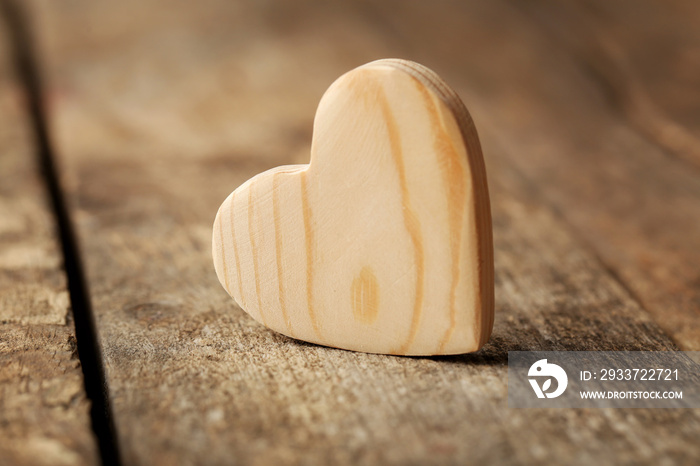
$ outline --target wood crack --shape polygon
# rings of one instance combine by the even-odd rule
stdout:
[[[58,174],[55,154],[48,130],[43,97],[41,76],[33,46],[33,39],[29,23],[22,6],[12,0],[1,0],[0,5],[0,15],[4,16],[8,24],[18,77],[24,88],[36,154],[42,169],[59,235],[74,322],[78,354],[82,369],[86,396],[91,400],[91,418],[92,428],[98,441],[102,463],[106,465],[121,465],[121,460],[115,427],[113,422],[105,371],[93,312],[89,298],[85,276],[74,229]]]

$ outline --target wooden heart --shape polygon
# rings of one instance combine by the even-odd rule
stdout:
[[[488,339],[493,325],[493,255],[490,210],[484,164],[476,130],[463,102],[434,72],[414,62],[391,59],[375,61],[350,71],[334,82],[322,98],[315,117],[310,164],[278,167],[255,176],[236,189],[221,205],[213,227],[213,259],[218,279],[230,295],[252,317],[273,330],[298,339],[329,346],[366,352],[411,355],[455,354],[478,350]]]

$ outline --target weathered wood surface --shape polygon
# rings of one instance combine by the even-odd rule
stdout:
[[[77,357],[75,335],[54,218],[50,211],[37,164],[27,116],[24,108],[22,91],[13,69],[5,19],[0,17],[0,465],[70,465],[93,464],[97,461],[96,448],[90,425],[89,404],[85,395],[81,368]]]
[[[700,141],[698,133],[700,129],[700,93],[697,89],[697,77],[700,73],[700,62],[697,58],[697,51],[700,46],[700,31],[697,26],[700,19],[700,9],[695,2],[686,0],[657,1],[653,0],[608,2],[601,0],[590,0],[586,2],[528,2],[526,11],[539,21],[566,48],[571,51],[605,91],[608,101],[632,127],[673,156],[681,158],[700,167]]]
[[[513,159],[535,183],[550,182],[551,189],[543,193],[599,253],[600,257],[629,287],[642,304],[681,347],[687,350],[700,350],[700,210],[700,61],[697,54],[700,49],[700,7],[697,2],[679,0],[661,1],[617,2],[594,1],[575,8],[575,2],[555,2],[525,10],[544,28],[539,40],[556,44],[546,66],[557,74],[542,72],[543,81],[537,84],[542,93],[528,96],[549,112],[533,114],[530,118],[543,127],[536,129],[555,135],[562,142],[533,149],[538,160]],[[596,99],[579,99],[574,107],[566,99],[566,91],[559,82],[573,83],[578,74],[598,90]],[[520,144],[539,144],[527,133],[533,129],[523,127],[520,135],[514,134]],[[514,110],[514,106],[503,105],[504,118]],[[590,107],[602,110],[596,118],[591,118]],[[475,68],[464,71],[474,74],[479,64]]]
[[[695,463],[700,457],[700,416],[696,410],[509,410],[506,406],[506,351],[528,349],[671,349],[676,347],[649,317],[647,310],[687,349],[699,346],[691,301],[699,289],[692,277],[699,188],[697,171],[674,159],[623,120],[575,54],[555,41],[529,14],[500,2],[446,3],[437,8],[424,2],[390,2],[347,5],[210,1],[195,4],[152,1],[96,2],[35,1],[50,86],[51,114],[79,228],[104,350],[119,439],[127,464],[414,463]],[[361,63],[391,55],[414,59],[435,69],[462,94],[482,135],[493,204],[496,280],[496,322],[491,342],[478,354],[440,358],[400,358],[348,352],[300,343],[265,329],[236,308],[218,284],[210,260],[211,221],[222,198],[251,175],[280,164],[308,162],[311,122],[320,94],[337,75]]]

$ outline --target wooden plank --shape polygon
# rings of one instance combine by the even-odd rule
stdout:
[[[505,406],[507,351],[531,349],[601,350],[666,349],[675,348],[613,274],[544,201],[539,186],[531,184],[512,164],[513,154],[536,161],[539,147],[529,140],[500,140],[528,123],[528,109],[504,103],[503,98],[525,99],[520,77],[490,50],[479,52],[464,34],[508,47],[533,48],[532,55],[551,51],[527,19],[494,2],[464,6],[450,3],[436,11],[422,3],[388,7],[396,23],[367,6],[290,3],[257,4],[209,1],[177,4],[135,0],[124,2],[39,2],[37,10],[49,79],[57,98],[52,109],[54,128],[72,188],[74,214],[80,229],[94,305],[100,326],[117,429],[127,464],[239,463],[244,464],[455,463],[646,463],[698,461],[698,413],[693,410],[510,410]],[[402,358],[349,352],[300,343],[265,329],[239,310],[217,283],[210,256],[211,221],[222,199],[251,175],[280,164],[308,162],[311,122],[317,101],[328,84],[348,69],[373,59],[393,55],[417,58],[442,73],[461,90],[483,135],[493,202],[497,311],[493,337],[481,353],[438,358]],[[478,61],[487,70],[467,76],[455,63],[457,55]],[[596,97],[598,90],[578,74],[573,82]],[[528,132],[543,145],[546,127],[535,126]],[[589,118],[610,117],[595,107],[586,109]],[[403,27],[415,27],[414,40],[399,36]],[[526,80],[531,85],[544,78],[538,70]],[[444,44],[459,44],[459,53]]]
[[[590,74],[591,66],[566,44],[572,41],[587,43],[588,37],[576,37],[578,16],[560,14],[546,24],[562,22],[560,34],[552,36],[548,29],[538,28],[538,12],[498,4],[483,8],[489,27],[468,6],[453,14],[454,19],[446,21],[440,12],[424,12],[419,4],[409,3],[397,13],[387,5],[375,12],[395,41],[400,42],[413,59],[445,64],[444,75],[462,86],[457,88],[480,117],[485,149],[491,148],[494,159],[503,154],[500,163],[513,165],[539,188],[539,201],[552,205],[559,214],[596,253],[611,272],[620,278],[641,303],[683,349],[700,350],[700,323],[696,317],[700,294],[697,266],[700,261],[700,235],[691,233],[700,230],[700,177],[697,170],[639,128],[609,98],[609,87],[601,85],[599,76]],[[460,44],[460,59],[451,59],[453,51],[430,47],[437,42]],[[564,7],[542,8],[542,15],[553,15]],[[698,88],[685,86],[690,100],[697,98]],[[496,143],[504,150],[492,151]],[[508,39],[493,40],[494,35]]]
[[[700,72],[700,63],[697,59],[697,51],[700,46],[700,4],[685,0],[658,1],[654,0],[607,2],[599,0],[591,0],[585,3],[529,2],[526,11],[541,22],[561,43],[572,50],[605,90],[610,103],[628,119],[629,123],[642,134],[672,155],[683,159],[700,168],[700,140],[697,135],[700,128],[700,92],[697,85],[697,77]]]
[[[621,112],[625,121],[616,126],[601,118],[580,135],[590,140],[597,136],[600,143],[584,149],[580,157],[590,157],[585,176],[594,181],[591,187],[572,186],[570,177],[561,176],[558,190],[567,194],[556,194],[559,209],[571,213],[571,221],[600,252],[601,257],[624,280],[646,308],[682,348],[690,350],[700,350],[700,323],[697,318],[700,289],[697,265],[700,261],[700,235],[695,234],[700,228],[700,117],[697,113],[700,91],[697,83],[698,61],[692,57],[700,43],[698,24],[700,9],[696,2],[665,2],[646,1],[634,3],[592,2],[591,12],[551,8],[541,8],[557,16],[552,21],[575,32],[588,25],[587,33],[567,35],[597,46],[584,48],[564,40],[561,31],[552,33],[556,41],[571,50],[579,66],[593,70],[607,98],[608,118],[618,118]],[[582,213],[578,206],[584,203],[601,207]],[[559,154],[547,153],[549,166]],[[566,158],[562,165],[574,166],[575,160]],[[636,217],[623,217],[624,212],[636,212]],[[581,125],[573,118],[569,124]]]
[[[89,465],[98,462],[96,446],[90,425],[89,410],[90,404],[85,395],[81,368],[78,357],[69,299],[54,219],[47,202],[44,186],[39,174],[21,89],[12,68],[5,19],[0,17],[0,133],[0,463],[10,465]]]
[[[697,318],[700,295],[700,284],[697,265],[700,258],[700,219],[700,88],[697,84],[700,68],[697,56],[700,45],[700,3],[682,0],[626,2],[606,2],[597,0],[582,8],[566,2],[532,9],[527,12],[545,25],[552,36],[575,56],[580,66],[587,68],[605,92],[611,115],[622,114],[627,124],[619,127],[637,132],[637,137],[604,135],[604,124],[587,132],[611,143],[599,154],[614,165],[614,180],[607,176],[599,176],[600,168],[593,162],[587,175],[601,184],[614,182],[621,188],[602,205],[606,212],[596,219],[584,214],[572,221],[579,227],[589,225],[585,230],[590,241],[598,247],[602,255],[680,346],[689,350],[700,350],[700,323]],[[614,227],[613,222],[623,207],[640,213],[638,218]],[[580,202],[599,202],[579,188],[573,188],[570,195]],[[638,147],[636,142],[646,138],[650,150]],[[567,195],[560,201],[574,207]],[[643,173],[654,173],[651,179]]]

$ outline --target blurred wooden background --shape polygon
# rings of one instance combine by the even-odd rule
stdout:
[[[0,458],[2,464],[251,464],[612,464],[697,464],[700,460],[700,412],[696,410],[517,410],[506,407],[508,350],[700,350],[700,4],[692,1],[414,1],[354,2],[185,0],[3,0],[0,16]],[[264,329],[236,307],[216,281],[210,255],[211,223],[222,199],[249,176],[280,164],[307,162],[315,107],[324,90],[340,73],[384,56],[413,59],[437,71],[463,97],[481,135],[491,192],[495,239],[496,319],[492,341],[479,353],[453,357],[411,358],[360,354],[300,343]]]

